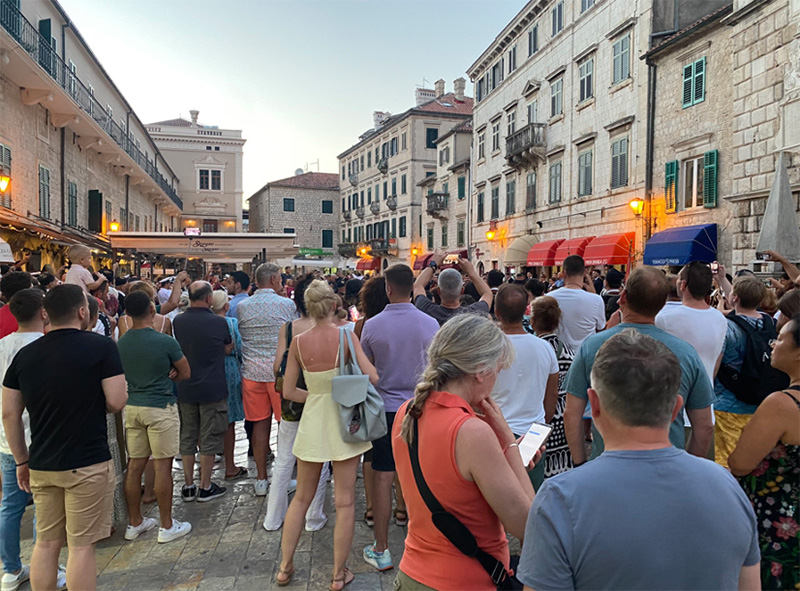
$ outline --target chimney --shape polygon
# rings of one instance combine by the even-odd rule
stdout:
[[[199,112],[198,110],[190,110],[189,112],[191,117],[192,123],[192,127],[197,127],[197,123]]]
[[[465,92],[466,80],[462,77],[458,77],[454,82],[454,92],[456,101],[463,102],[465,98]]]
[[[445,81],[442,79],[440,79],[435,82],[435,98],[439,98],[445,94]]]
[[[435,91],[429,89],[421,88],[417,88],[415,93],[416,105],[418,107],[435,99],[436,97]]]
[[[374,111],[373,115],[374,125],[374,129],[378,130],[377,129],[384,125],[391,115],[389,112]]]

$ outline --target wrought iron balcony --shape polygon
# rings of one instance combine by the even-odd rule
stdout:
[[[179,209],[183,210],[183,203],[165,177],[157,170],[155,162],[148,159],[136,145],[134,139],[121,128],[94,97],[80,79],[70,70],[50,44],[10,1],[0,0],[0,25],[47,74],[51,79],[55,81],[80,109],[98,124],[157,184]]]
[[[358,217],[363,219],[365,215],[365,211],[364,207],[358,207],[356,210],[356,214]]]
[[[397,197],[396,195],[392,195],[386,199],[386,202],[387,208],[393,211],[397,209]]]
[[[386,158],[382,158],[376,162],[376,165],[378,169],[382,174],[386,174],[388,171],[388,159]]]
[[[352,218],[352,211],[350,210],[346,210],[342,212],[342,218],[346,221],[350,221]]]
[[[359,181],[359,179],[358,174],[351,174],[349,177],[349,181],[352,186],[357,186]]]
[[[346,243],[340,243],[338,246],[338,252],[340,256],[347,257],[355,257],[357,254],[358,244],[353,242]]]
[[[389,240],[386,238],[378,238],[370,241],[370,246],[373,253],[384,253],[388,252],[389,246]]]
[[[546,124],[542,123],[530,123],[509,136],[506,141],[506,159],[509,165],[514,167],[518,167],[534,163],[538,159],[543,160],[546,147]]]
[[[435,192],[427,195],[426,213],[435,215],[447,209],[448,207],[449,193],[439,192]]]
[[[376,201],[375,201],[370,204],[370,210],[373,214],[377,215],[380,211],[380,202]]]

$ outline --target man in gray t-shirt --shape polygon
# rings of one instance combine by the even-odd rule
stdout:
[[[595,424],[605,440],[605,452],[596,460],[545,482],[535,499],[528,518],[523,549],[517,576],[527,589],[548,590],[573,589],[718,589],[759,588],[759,552],[756,517],[742,489],[728,472],[712,462],[692,456],[670,444],[669,425],[683,404],[678,394],[682,368],[674,354],[663,343],[631,328],[610,338],[600,348],[594,361],[588,394]]]

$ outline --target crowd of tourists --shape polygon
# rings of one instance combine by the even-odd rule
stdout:
[[[348,568],[357,517],[373,528],[374,539],[360,551],[365,562],[381,572],[397,568],[394,589],[800,589],[800,270],[776,252],[767,253],[784,268],[784,277],[767,282],[744,269],[731,278],[721,265],[691,262],[672,275],[652,267],[588,269],[580,256],[568,256],[556,277],[478,272],[468,259],[449,264],[438,254],[418,273],[398,263],[371,277],[342,273],[297,275],[270,262],[257,267],[252,277],[242,271],[193,279],[185,272],[156,282],[92,269],[89,248],[71,247],[69,267],[32,276],[18,266],[0,271],[0,370],[2,377],[0,555],[3,565],[2,591],[14,591],[29,579],[34,590],[96,587],[95,545],[124,520],[126,541],[151,533],[163,544],[191,534],[192,524],[173,517],[173,464],[178,461],[184,480],[177,495],[184,502],[210,503],[226,494],[225,482],[252,477],[254,497],[266,497],[265,530],[283,530],[276,585],[291,585],[300,533],[328,526],[325,504],[329,480],[333,481],[332,591],[340,591],[355,578]],[[21,519],[31,500],[36,510],[35,543],[29,566],[21,563]],[[244,421],[255,471],[234,464],[236,424]],[[553,430],[528,462],[521,453],[530,428],[545,423]],[[391,522],[408,529],[399,564],[388,547]],[[363,476],[366,513],[355,516],[358,475]],[[157,502],[158,520],[143,514],[142,504]],[[520,540],[521,556],[510,556],[511,537]],[[69,558],[65,569],[58,561],[65,542]],[[277,429],[277,446],[270,448],[271,429]]]

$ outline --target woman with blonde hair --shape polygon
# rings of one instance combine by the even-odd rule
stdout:
[[[290,345],[283,387],[284,399],[305,403],[292,451],[297,458],[297,490],[285,517],[282,544],[282,559],[276,579],[277,586],[288,586],[294,573],[293,559],[303,525],[304,517],[314,498],[323,464],[330,461],[333,467],[336,520],[334,532],[333,574],[330,591],[339,591],[355,577],[344,565],[351,549],[355,523],[354,502],[357,471],[360,455],[371,448],[371,443],[347,443],[342,440],[338,405],[331,396],[333,378],[339,374],[339,354],[349,357],[349,351],[339,351],[340,331],[334,324],[339,300],[328,284],[315,279],[305,291],[306,311],[315,324],[312,328],[294,337]],[[374,385],[378,382],[377,372],[362,351],[358,337],[351,335],[358,365]],[[308,389],[298,389],[297,384],[301,370]]]
[[[225,459],[225,480],[233,480],[248,476],[248,470],[244,467],[236,466],[234,462],[235,432],[235,422],[244,420],[244,414],[241,383],[241,372],[242,340],[238,328],[238,319],[225,316],[230,308],[227,293],[223,290],[214,291],[211,309],[214,314],[225,319],[234,345],[233,351],[225,357],[225,372],[228,394],[227,402],[228,408],[228,428],[224,436],[223,455]]]
[[[492,590],[498,586],[478,559],[460,552],[434,524],[431,511],[419,492],[411,461],[412,450],[417,455],[422,479],[444,509],[454,515],[473,535],[480,550],[508,571],[511,567],[506,531],[522,540],[527,516],[534,497],[534,491],[521,457],[516,440],[497,405],[490,397],[499,370],[510,367],[514,353],[509,340],[491,320],[477,315],[463,314],[454,317],[442,326],[429,347],[428,364],[416,388],[415,395],[398,410],[393,429],[393,448],[397,471],[409,510],[408,532],[395,586],[395,590],[428,589]]]

